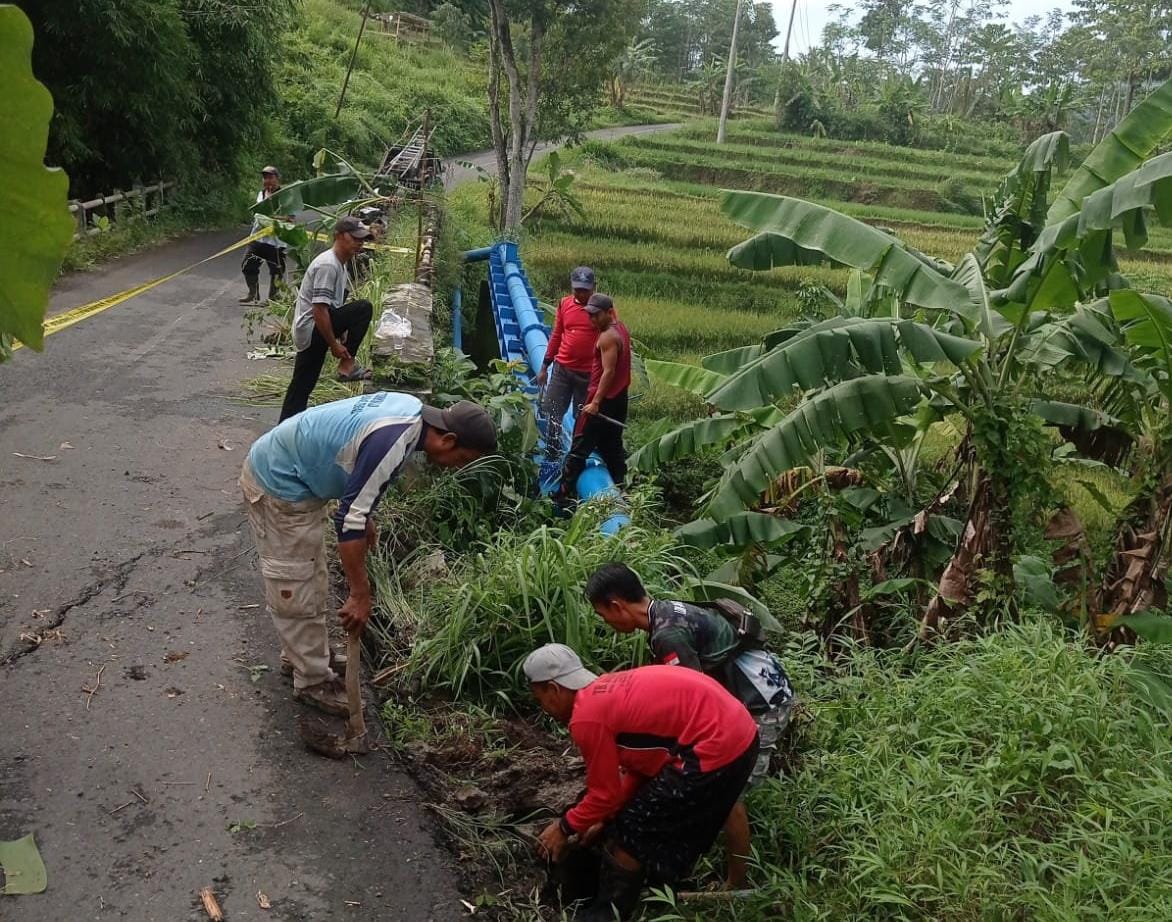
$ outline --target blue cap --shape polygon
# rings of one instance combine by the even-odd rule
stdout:
[[[575,289],[588,289],[593,290],[596,286],[595,272],[590,267],[584,266],[579,266],[572,271],[570,275],[571,287]]]

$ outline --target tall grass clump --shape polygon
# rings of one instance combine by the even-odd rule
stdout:
[[[427,688],[460,697],[489,702],[496,697],[512,709],[524,685],[518,671],[525,656],[536,647],[549,642],[565,643],[577,651],[587,665],[603,670],[634,665],[641,661],[644,643],[641,637],[618,635],[605,626],[589,606],[582,592],[586,579],[601,563],[619,559],[640,573],[652,593],[665,591],[691,570],[668,532],[633,524],[611,538],[600,533],[598,526],[606,510],[585,509],[564,525],[544,525],[526,533],[500,531],[474,551],[459,558],[443,577],[405,592],[404,601],[419,621],[408,670]]]
[[[1172,658],[1160,647],[1129,656],[1097,657],[1070,641],[1051,620],[1041,617],[1003,631],[937,649],[912,662],[902,655],[860,650],[840,663],[841,672],[829,678],[796,675],[815,718],[799,745],[803,754],[795,773],[760,790],[750,807],[755,815],[771,818],[757,829],[770,906],[737,918],[773,918],[776,906],[792,919],[1098,919],[1172,919],[1172,737],[1149,689],[1167,689],[1152,673],[1168,674]],[[810,669],[810,659],[791,660],[798,669]]]

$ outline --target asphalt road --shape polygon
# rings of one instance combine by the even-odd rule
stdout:
[[[166,922],[207,919],[196,893],[212,886],[230,920],[452,920],[463,917],[452,860],[437,844],[417,787],[381,753],[341,764],[306,754],[298,739],[290,686],[282,679],[235,479],[250,441],[275,423],[276,409],[257,409],[235,399],[242,381],[281,366],[246,358],[238,253],[221,258],[48,338],[42,355],[21,349],[0,371],[0,817],[0,841],[35,833],[50,880],[44,895],[0,897],[0,918],[9,922],[67,922],[118,919]],[[59,281],[48,313],[60,313],[195,263],[244,235],[238,228],[185,238]],[[604,138],[672,126],[594,132]],[[491,168],[491,154],[463,157]],[[451,183],[476,175],[456,167]],[[267,895],[272,909],[259,908],[257,892]]]

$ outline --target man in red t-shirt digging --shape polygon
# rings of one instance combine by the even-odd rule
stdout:
[[[655,665],[599,676],[585,669],[575,651],[562,644],[548,644],[529,654],[522,667],[542,710],[566,725],[586,764],[586,793],[559,819],[549,824],[539,836],[538,853],[557,862],[563,857],[572,835],[585,845],[601,840],[606,844],[598,894],[577,920],[587,922],[628,918],[635,909],[644,880],[654,885],[675,884],[690,872],[697,859],[711,847],[746,784],[758,754],[757,727],[745,707],[713,679],[699,672]]]
[[[595,273],[590,267],[580,266],[572,271],[570,277],[572,294],[563,298],[558,307],[541,370],[536,379],[537,386],[545,389],[541,409],[547,420],[546,454],[549,459],[560,459],[562,452],[562,420],[571,404],[576,407],[585,403],[597,334],[584,308],[596,287]]]
[[[626,327],[617,317],[613,300],[605,294],[595,293],[587,300],[584,310],[597,334],[586,398],[576,419],[574,437],[562,473],[560,488],[553,501],[561,507],[567,503],[591,453],[597,452],[605,464],[616,486],[622,487],[627,469],[623,433],[628,413],[628,396],[631,379],[631,339]]]

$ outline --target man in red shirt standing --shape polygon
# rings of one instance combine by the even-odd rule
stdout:
[[[757,729],[746,709],[713,679],[698,672],[655,665],[599,676],[585,669],[575,652],[562,644],[548,644],[529,654],[522,667],[541,708],[568,728],[586,764],[586,793],[559,819],[549,824],[539,837],[538,852],[556,862],[562,858],[573,834],[584,845],[604,838],[607,845],[598,894],[586,911],[575,916],[581,922],[594,922],[629,917],[637,905],[644,879],[655,885],[674,884],[689,873],[698,858],[710,848],[745,785],[758,755]]]
[[[591,453],[597,451],[605,464],[615,484],[621,487],[627,470],[626,454],[623,442],[623,432],[628,412],[628,395],[631,378],[631,339],[625,325],[617,319],[613,300],[605,294],[596,293],[587,300],[584,310],[597,334],[586,398],[576,421],[573,441],[563,469],[560,489],[554,500],[561,506],[566,503]]]
[[[546,454],[550,459],[560,458],[562,451],[562,420],[571,404],[577,407],[585,403],[595,344],[598,336],[584,308],[596,288],[595,272],[585,265],[572,270],[570,277],[572,293],[560,301],[541,370],[536,379],[537,386],[545,388],[542,411],[547,420]]]

